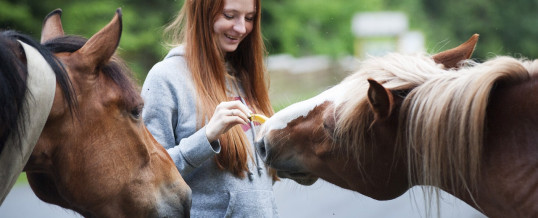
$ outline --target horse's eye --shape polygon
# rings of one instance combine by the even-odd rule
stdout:
[[[323,127],[331,137],[334,133],[335,129],[334,123],[323,122]]]
[[[139,106],[132,108],[132,110],[130,112],[132,117],[136,119],[139,119],[140,118],[143,107],[143,105],[139,105]]]

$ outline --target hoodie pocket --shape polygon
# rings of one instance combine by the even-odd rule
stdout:
[[[276,205],[274,201],[273,191],[261,190],[253,190],[255,191],[250,191],[230,192],[230,198],[225,217],[242,218],[251,217],[255,217],[274,218],[278,217],[276,210]]]

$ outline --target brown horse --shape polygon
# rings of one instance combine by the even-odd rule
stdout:
[[[121,12],[119,8],[111,22],[88,40],[80,37],[65,36],[60,19],[61,10],[52,11],[44,20],[41,39],[42,45],[21,34],[11,31],[1,33],[0,42],[2,49],[2,63],[15,63],[8,71],[2,67],[2,75],[11,75],[15,80],[2,79],[2,83],[11,84],[14,90],[3,96],[11,97],[1,100],[10,103],[2,106],[2,121],[7,121],[0,126],[0,141],[2,156],[12,157],[25,156],[28,160],[24,168],[33,192],[43,201],[76,211],[86,217],[189,217],[191,191],[178,172],[172,160],[162,146],[156,142],[144,125],[140,115],[143,103],[138,90],[123,62],[114,54],[118,46],[122,30]],[[27,128],[23,121],[35,119],[34,111],[42,113],[43,126]],[[39,84],[48,84],[46,75],[52,76],[52,86],[31,90],[30,79]],[[50,102],[39,99],[43,90],[52,90]],[[31,154],[26,155],[21,148],[10,154],[9,147],[22,148],[26,146]],[[44,106],[33,111],[25,111],[37,106],[34,102],[45,101]],[[26,135],[37,133],[36,139],[27,139]],[[7,164],[1,168],[12,167],[16,164]],[[22,96],[30,99],[24,104]],[[41,73],[36,77],[32,70]],[[11,187],[11,182],[1,185]],[[25,82],[28,77],[28,90]],[[11,171],[17,175],[21,172]]]
[[[292,105],[278,112],[263,125],[256,147],[266,162],[277,170],[279,176],[292,179],[303,185],[310,185],[320,178],[344,188],[353,190],[375,199],[382,200],[394,199],[416,185],[424,186],[430,199],[438,200],[439,190],[443,190],[459,198],[490,217],[538,217],[538,61],[519,60],[509,57],[498,57],[479,64],[468,60],[479,36],[475,35],[467,42],[458,47],[433,56],[392,54],[367,60],[362,64],[360,70],[333,87],[313,98]]]

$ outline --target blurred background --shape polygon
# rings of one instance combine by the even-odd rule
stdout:
[[[533,59],[538,58],[538,0],[476,0],[472,1],[462,0],[441,1],[433,0],[274,0],[262,1],[262,28],[269,54],[266,63],[271,80],[270,96],[276,112],[292,103],[309,98],[335,84],[358,68],[361,60],[372,55],[376,56],[391,52],[411,53],[416,52],[434,53],[457,46],[475,33],[481,34],[473,58],[479,62],[499,55],[505,55]],[[61,8],[63,25],[66,33],[89,37],[109,22],[116,8],[121,7],[123,12],[123,32],[118,53],[131,67],[139,84],[142,84],[150,68],[165,56],[168,49],[163,42],[162,31],[164,26],[173,19],[183,3],[183,0],[68,0],[0,0],[0,29],[13,29],[39,39],[43,18],[54,9]],[[275,193],[281,217],[425,217],[423,196],[420,188],[415,188],[410,192],[392,201],[376,201],[321,181],[309,187],[300,186],[288,179],[275,184]],[[40,202],[30,190],[23,174],[16,186],[0,208],[0,217],[77,217],[74,213]],[[443,217],[484,217],[480,213],[447,194],[443,194],[439,214]]]

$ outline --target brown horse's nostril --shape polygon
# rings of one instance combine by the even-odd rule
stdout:
[[[264,138],[262,138],[254,143],[257,149],[256,149],[258,153],[262,159],[263,161],[267,163],[267,152],[266,147],[264,142]]]
[[[188,199],[184,201],[183,205],[184,213],[184,218],[190,218],[190,214],[192,203],[192,191],[189,190],[188,195],[187,194]]]

